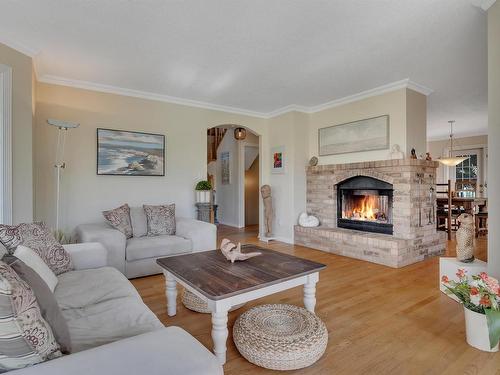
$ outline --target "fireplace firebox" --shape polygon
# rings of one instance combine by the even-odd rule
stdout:
[[[337,227],[370,232],[388,234],[393,235],[392,209],[393,201],[393,185],[383,181],[367,176],[356,176],[344,181],[337,186]]]

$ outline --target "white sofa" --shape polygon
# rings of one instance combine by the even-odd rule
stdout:
[[[156,258],[183,253],[211,250],[216,249],[216,225],[192,219],[176,217],[176,234],[172,236],[146,236],[146,217],[142,207],[131,207],[130,212],[134,236],[127,240],[124,234],[104,222],[100,223],[79,225],[76,229],[76,235],[78,242],[99,242],[108,250],[108,264],[117,269],[129,278],[139,277],[161,273],[161,269],[156,263]]]
[[[177,327],[165,328],[155,315],[144,303],[136,290],[123,274],[114,268],[107,266],[107,253],[101,244],[90,243],[64,246],[71,254],[75,270],[60,275],[54,294],[69,327],[73,350],[72,354],[27,368],[11,371],[17,375],[79,375],[146,374],[151,375],[170,374],[174,375],[223,374],[222,368],[214,355],[188,333]]]

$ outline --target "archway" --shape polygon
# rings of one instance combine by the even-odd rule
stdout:
[[[213,184],[214,192],[212,199],[213,207],[212,221],[225,225],[238,228],[248,227],[258,232],[260,213],[260,195],[259,190],[262,172],[261,163],[261,156],[260,135],[247,127],[237,124],[222,124],[207,129],[207,179]]]

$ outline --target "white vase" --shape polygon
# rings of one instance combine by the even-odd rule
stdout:
[[[489,333],[487,323],[486,315],[475,312],[464,307],[465,316],[466,332],[466,339],[468,344],[473,347],[483,351],[490,352],[496,352],[500,349],[498,344],[492,349],[490,348]]]
[[[210,203],[211,199],[211,190],[197,190],[196,193],[196,203]]]

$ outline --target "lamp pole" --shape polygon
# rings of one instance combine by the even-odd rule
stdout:
[[[56,126],[58,129],[56,156],[54,166],[56,169],[56,215],[55,230],[59,231],[60,211],[60,205],[61,175],[62,171],[66,166],[65,162],[63,161],[65,144],[67,132],[70,129],[79,127],[79,124],[60,120],[48,119],[47,122],[49,125]]]

